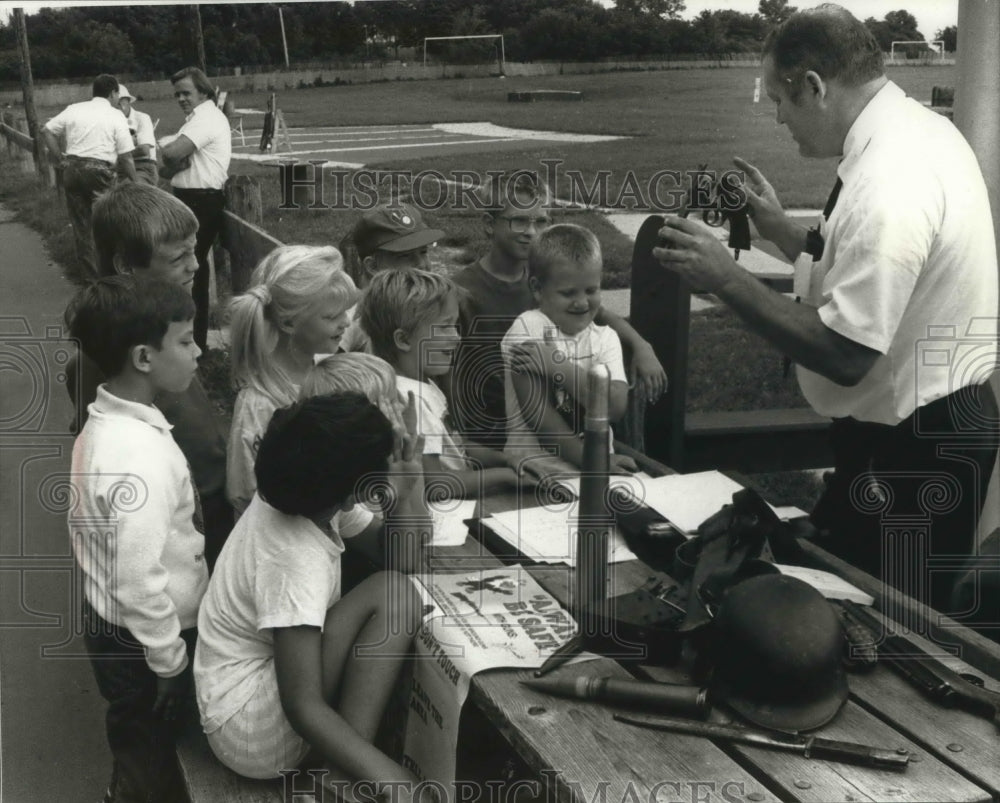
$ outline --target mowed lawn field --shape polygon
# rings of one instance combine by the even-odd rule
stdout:
[[[288,127],[430,124],[448,122],[488,122],[507,127],[572,133],[621,135],[629,139],[597,143],[552,143],[525,141],[522,149],[497,151],[485,143],[480,153],[439,153],[398,161],[390,148],[365,166],[372,169],[452,172],[527,168],[545,171],[544,161],[559,160],[554,189],[561,198],[571,198],[575,173],[578,201],[580,187],[592,187],[600,171],[606,171],[608,192],[604,203],[614,204],[624,186],[639,188],[639,194],[620,198],[624,207],[643,211],[643,201],[650,202],[649,181],[659,170],[693,170],[703,163],[716,170],[729,169],[733,155],[740,155],[763,169],[787,207],[821,207],[835,178],[835,160],[804,160],[784,127],[776,125],[773,105],[764,94],[754,103],[754,84],[761,71],[755,67],[606,73],[528,78],[521,77],[401,81],[308,88],[277,93]],[[359,212],[348,209],[284,210],[276,167],[234,160],[231,172],[257,176],[263,185],[264,226],[283,242],[336,243],[352,226]],[[450,234],[441,244],[458,249],[456,259],[469,262],[485,245],[477,213],[447,205],[427,217]],[[607,286],[628,286],[631,243],[598,215],[568,212],[559,216],[594,228],[606,250]],[[933,86],[954,85],[954,68],[949,66],[888,67],[889,76],[919,101],[929,101]],[[581,102],[508,103],[507,92],[532,89],[569,89],[584,93]],[[136,106],[160,120],[158,134],[174,133],[182,122],[182,114],[171,100],[139,101]],[[238,108],[265,109],[266,94],[233,95]],[[254,132],[262,124],[262,115],[246,115],[243,127]],[[662,199],[674,185],[665,178],[657,185]],[[433,182],[424,185],[433,200]]]

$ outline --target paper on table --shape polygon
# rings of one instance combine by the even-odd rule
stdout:
[[[482,520],[493,531],[513,546],[522,554],[542,563],[566,563],[571,566],[576,566],[576,548],[577,516],[568,514],[565,508],[538,507],[509,511],[495,514]],[[613,563],[637,559],[635,555],[628,549],[621,534],[615,529],[609,542],[609,562]]]
[[[643,472],[638,472],[634,474],[609,475],[609,488],[614,489],[619,488],[628,492],[635,498],[641,501],[646,496],[645,484],[653,481],[653,477]],[[579,474],[568,476],[555,476],[554,479],[558,484],[578,497],[580,493],[581,481]]]
[[[434,527],[432,546],[458,546],[463,544],[468,534],[468,528],[464,521],[475,516],[476,500],[445,499],[428,503],[428,509],[431,515]]]

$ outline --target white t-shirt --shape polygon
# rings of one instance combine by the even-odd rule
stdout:
[[[577,335],[568,335],[560,331],[554,322],[537,308],[523,313],[516,319],[501,341],[500,348],[505,364],[505,393],[508,422],[508,451],[523,452],[537,452],[540,447],[533,432],[524,420],[510,375],[510,360],[515,347],[527,341],[544,341],[546,336],[555,341],[566,354],[568,359],[577,364],[579,370],[586,372],[596,365],[608,365],[611,381],[627,382],[621,345],[618,335],[609,327],[591,323]]]
[[[176,136],[185,136],[195,145],[195,150],[190,156],[190,167],[174,175],[171,179],[171,186],[186,189],[222,189],[227,179],[231,156],[231,129],[225,114],[209,99],[194,108]]]
[[[280,402],[268,394],[254,387],[243,388],[237,396],[227,448],[226,492],[227,498],[233,507],[237,517],[241,516],[256,493],[256,477],[254,473],[254,465],[261,440],[275,410],[292,402],[298,396],[299,388],[293,384],[289,402]],[[374,514],[364,506],[358,505],[348,511],[341,511],[334,515],[334,525],[344,537],[350,538],[364,530],[372,521]]]
[[[443,467],[453,470],[464,470],[469,468],[463,443],[459,435],[451,431],[447,423],[448,411],[447,401],[442,391],[435,384],[397,375],[397,388],[404,405],[411,390],[414,394],[417,402],[417,432],[424,437],[423,454],[439,455]]]
[[[974,153],[951,122],[908,97],[890,81],[868,104],[848,131],[838,172],[843,184],[836,206],[823,226],[824,256],[798,277],[796,293],[819,310],[820,319],[831,329],[882,354],[865,377],[855,387],[844,387],[800,366],[796,369],[803,393],[815,410],[824,415],[894,425],[908,417],[915,409],[969,384],[985,382],[995,363],[997,332],[997,256],[986,188]]]
[[[114,165],[119,155],[131,152],[134,148],[126,119],[119,109],[112,107],[108,98],[94,97],[88,101],[72,104],[46,123],[45,128],[57,136],[65,136],[65,153],[72,156],[97,159]]]
[[[130,114],[127,118],[127,124],[131,132],[134,132],[133,142],[135,146],[144,145],[150,146],[148,159],[156,160],[156,143],[154,129],[152,121],[149,115],[132,108]]]
[[[229,536],[218,559],[198,616],[198,640],[194,662],[194,675],[202,724],[209,733],[220,727],[249,701],[274,660],[273,628],[305,625],[323,628],[327,612],[341,597],[341,556],[345,547],[335,527],[328,535],[307,518],[283,514],[256,496]]]

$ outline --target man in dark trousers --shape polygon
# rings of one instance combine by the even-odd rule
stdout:
[[[214,90],[205,74],[197,67],[187,67],[174,74],[171,79],[178,104],[186,116],[186,121],[175,136],[162,139],[159,144],[164,166],[160,174],[170,178],[174,194],[193,211],[199,222],[196,247],[196,256],[199,268],[195,278],[192,292],[196,305],[194,332],[195,341],[204,352],[207,346],[210,271],[208,263],[208,255],[222,227],[225,199],[223,189],[227,179],[231,155],[231,130],[225,114],[216,106]]]
[[[965,556],[975,552],[977,528],[1000,439],[997,403],[988,381],[996,365],[998,285],[996,248],[986,188],[975,154],[952,123],[914,101],[884,75],[882,52],[865,26],[839,6],[827,5],[794,14],[768,36],[764,48],[764,87],[804,157],[838,157],[837,181],[818,230],[808,231],[784,214],[774,189],[757,169],[740,159],[750,213],[761,235],[775,243],[796,266],[795,300],[768,289],[738,266],[721,243],[691,220],[669,219],[660,233],[665,245],[653,251],[662,264],[699,289],[716,294],[754,330],[795,361],[802,393],[816,411],[831,418],[835,471],[811,516],[827,549],[937,608],[946,609],[953,574],[928,571],[927,557]]]
[[[117,167],[126,179],[136,180],[135,167],[131,153],[134,147],[127,123],[119,109],[119,84],[114,76],[103,74],[94,79],[91,100],[72,104],[46,123],[41,132],[42,142],[48,152],[62,165],[64,190],[68,212],[73,229],[77,256],[82,279],[98,279],[91,225],[91,211],[94,199],[114,184]]]

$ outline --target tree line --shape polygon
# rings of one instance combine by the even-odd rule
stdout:
[[[209,73],[228,72],[237,66],[247,70],[285,63],[278,7],[283,15],[289,58],[292,62],[350,62],[395,60],[422,47],[424,37],[503,33],[508,61],[591,60],[603,58],[702,55],[714,58],[758,51],[768,31],[795,10],[784,0],[761,0],[755,14],[726,10],[704,11],[692,20],[679,19],[685,8],[683,0],[618,0],[610,9],[592,0],[399,0],[363,2],[225,4],[191,5],[160,5],[45,8],[26,18],[33,73],[37,79],[88,78],[102,72],[152,79],[164,78],[184,64],[197,64],[195,26],[200,18]],[[865,20],[886,51],[893,40],[924,40],[912,15],[902,10],[888,13],[883,20]],[[435,45],[430,56],[447,61],[490,61],[496,44],[481,42]],[[18,81],[19,59],[13,23],[0,24],[0,81]]]

